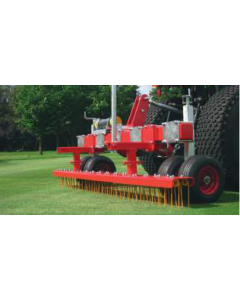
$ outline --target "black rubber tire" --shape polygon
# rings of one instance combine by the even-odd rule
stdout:
[[[190,188],[191,200],[192,203],[211,203],[217,201],[221,195],[224,189],[225,182],[224,178],[224,174],[221,166],[218,161],[214,158],[209,156],[196,155],[186,160],[179,170],[179,176],[190,177],[194,177],[194,186]],[[199,185],[200,185],[199,178],[199,174],[203,167],[211,167],[215,169],[219,176],[219,184],[217,190],[210,194],[206,194],[201,191]]]
[[[150,153],[146,152],[139,158],[142,162],[143,167],[148,174],[151,175],[157,174],[160,166],[166,159],[166,157],[160,157],[155,153]],[[150,124],[161,125],[162,123],[167,121],[168,113],[166,110],[150,105],[147,117],[145,124]],[[175,101],[170,99],[168,100],[162,101],[161,103],[169,105],[176,106],[176,102],[173,102]],[[179,115],[177,115],[173,113],[171,113],[170,117],[170,121],[179,119]],[[181,155],[181,150],[177,153]],[[181,100],[180,103],[181,105]]]
[[[164,176],[171,175],[169,176],[173,175],[177,176],[180,168],[184,162],[184,157],[182,156],[171,156],[163,162],[158,171],[158,174]]]
[[[85,171],[85,168],[87,161],[91,159],[93,157],[91,156],[86,156],[82,158],[81,159],[82,162],[81,167],[81,171]]]
[[[148,113],[145,124],[150,124],[161,125],[162,123],[167,121],[168,115],[168,111],[164,109],[151,105],[150,106],[148,112]],[[181,100],[177,99],[178,100],[172,99],[168,99],[160,102],[163,104],[164,104],[175,107],[181,110],[182,108],[182,104]],[[170,117],[170,121],[179,120],[181,119],[181,116],[177,114],[173,113],[171,113]]]
[[[84,170],[88,172],[107,172],[112,173],[116,172],[116,167],[112,160],[107,157],[101,156],[95,156],[88,160],[87,162]]]
[[[149,175],[154,175],[158,173],[159,168],[163,162],[164,162],[166,158],[164,157],[159,157],[154,153],[144,153],[144,155],[140,157],[141,162],[144,169]]]
[[[210,98],[208,102],[202,107],[196,126],[196,154],[209,155],[215,158],[221,164],[226,180],[227,186],[234,184],[236,190],[239,190],[239,86],[233,86],[225,88]]]

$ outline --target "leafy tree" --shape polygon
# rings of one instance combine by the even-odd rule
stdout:
[[[58,148],[60,137],[68,146],[76,144],[76,136],[80,134],[85,134],[90,131],[90,123],[84,119],[84,112],[87,111],[89,115],[96,117],[105,118],[110,117],[111,113],[111,90],[110,86],[105,85],[78,85],[80,86],[69,85],[35,86],[16,86],[13,95],[13,106],[15,114],[15,119],[19,128],[32,134],[37,138],[39,145],[39,151],[42,155],[43,136],[52,135],[56,136],[56,145]],[[137,92],[137,86],[118,86],[118,111],[124,122],[128,119],[129,113]]]
[[[91,100],[92,98],[92,103],[89,107],[87,111],[89,114],[95,117],[106,118],[111,116],[111,86],[106,85],[104,86],[98,86],[98,90],[97,90],[90,95]],[[118,114],[122,119],[125,124],[128,118],[133,104],[137,94],[138,85],[119,85],[117,91],[117,96]]]
[[[168,99],[181,99],[184,92],[183,87],[181,86],[173,86],[159,85],[158,87],[153,89],[151,93],[152,98],[156,101],[164,101]],[[160,93],[158,92],[161,91]]]
[[[34,135],[37,139],[39,143],[39,152],[42,154],[43,137],[50,134],[55,135],[57,148],[59,144],[59,137],[62,135],[66,141],[67,145],[72,145],[76,143],[76,135],[80,133],[84,133],[87,125],[88,125],[84,119],[84,111],[89,104],[90,106],[90,97],[91,91],[96,91],[97,86],[71,86],[53,85],[51,86],[19,86],[15,87],[13,106],[15,114],[15,119],[18,127]]]
[[[10,105],[9,99],[11,88],[10,86],[0,86],[0,138],[1,140],[6,139],[8,139],[9,135],[13,132],[14,128],[15,128],[13,118],[13,112]]]
[[[48,88],[47,86],[17,86],[15,89],[13,105],[14,110],[15,114],[15,121],[19,128],[25,130],[30,133],[34,135],[37,139],[39,144],[39,152],[42,156],[43,152],[42,144],[43,140],[43,136],[49,133],[49,127],[50,109],[49,102],[47,99],[46,92]]]

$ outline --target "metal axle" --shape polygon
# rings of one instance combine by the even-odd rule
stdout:
[[[112,142],[114,143],[116,142],[117,130],[117,87],[116,85],[112,85],[111,87],[112,95],[111,100],[112,108],[111,106],[112,114]]]
[[[149,99],[149,103],[157,107],[164,109],[168,111],[173,112],[177,114],[182,116],[183,114],[184,113],[180,110],[174,107],[164,104],[155,102],[156,101],[150,100]]]

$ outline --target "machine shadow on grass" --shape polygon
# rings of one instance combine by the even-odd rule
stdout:
[[[196,209],[198,209],[203,208],[201,209],[217,208],[221,206],[221,204],[222,204],[239,203],[239,194],[236,192],[228,192],[224,194],[223,194],[221,198],[216,202],[207,204],[202,203],[196,204],[191,204],[191,208]]]

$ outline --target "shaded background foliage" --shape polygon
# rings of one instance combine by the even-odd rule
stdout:
[[[88,116],[104,118],[110,117],[111,113],[110,96],[111,98],[111,87],[107,85],[84,85],[80,86],[72,85],[42,85],[44,86],[36,85],[32,86],[0,86],[0,151],[33,150],[39,148],[39,151],[46,150],[52,150],[59,146],[72,146],[76,145],[76,136],[90,132],[90,128],[91,122],[84,120],[84,111],[87,111]],[[118,114],[125,123],[127,119],[137,93],[138,85],[132,85],[126,86],[122,85],[118,87]]]

